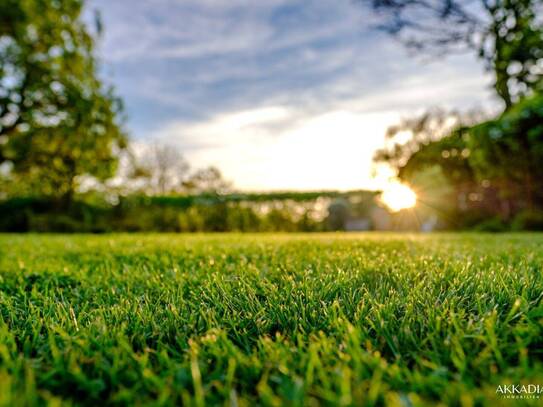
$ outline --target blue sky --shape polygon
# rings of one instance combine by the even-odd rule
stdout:
[[[98,9],[102,15],[105,31],[98,50],[105,78],[113,83],[126,105],[127,127],[135,142],[142,144],[158,141],[179,149],[195,168],[214,164],[240,189],[255,190],[278,189],[323,189],[377,188],[382,180],[373,179],[371,158],[375,149],[381,146],[385,129],[401,117],[435,106],[466,109],[492,106],[491,80],[472,54],[443,58],[414,57],[388,36],[375,30],[376,17],[352,0],[89,0],[88,10]]]

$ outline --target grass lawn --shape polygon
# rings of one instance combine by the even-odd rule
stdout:
[[[379,234],[261,235],[0,235],[0,405],[73,404],[235,405],[401,405],[510,405],[543,403],[542,399],[509,400],[495,391],[502,384],[543,384],[543,234],[493,235],[463,234],[421,235]]]

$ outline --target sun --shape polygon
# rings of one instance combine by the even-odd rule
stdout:
[[[415,193],[411,188],[404,184],[398,183],[391,183],[384,189],[381,195],[381,200],[391,211],[395,212],[399,211],[403,209],[411,208],[415,206],[417,201],[417,197]]]

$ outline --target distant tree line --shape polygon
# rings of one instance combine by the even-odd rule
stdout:
[[[209,192],[186,195],[154,196],[133,194],[121,197],[114,203],[106,201],[103,194],[94,192],[79,195],[69,208],[59,211],[50,199],[35,197],[21,197],[0,201],[0,231],[19,232],[33,231],[40,232],[88,232],[95,233],[128,231],[195,232],[223,232],[228,231],[251,232],[312,232],[334,230],[344,230],[350,217],[367,217],[376,204],[376,193],[367,191],[336,192],[330,191],[247,194],[234,193],[220,194]]]

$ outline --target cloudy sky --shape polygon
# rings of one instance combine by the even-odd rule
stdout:
[[[400,118],[436,106],[467,109],[492,105],[490,79],[474,56],[468,54],[440,58],[414,57],[388,36],[375,30],[376,17],[352,0],[89,0],[88,11],[99,9],[106,29],[98,47],[105,79],[113,83],[126,104],[127,128],[138,143],[161,142],[179,149],[195,168],[215,164],[238,188],[248,190],[378,188],[383,181],[372,179],[372,155],[383,143],[384,130]]]

